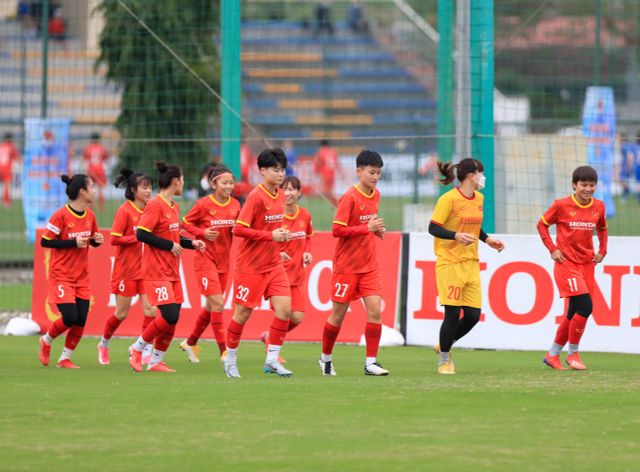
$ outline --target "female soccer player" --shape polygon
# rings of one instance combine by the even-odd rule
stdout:
[[[62,354],[57,363],[58,368],[79,368],[70,359],[82,336],[90,304],[90,297],[88,263],[88,245],[96,247],[102,244],[104,239],[98,228],[94,213],[87,207],[95,201],[96,193],[93,181],[87,175],[77,174],[70,178],[66,174],[60,177],[66,185],[66,193],[71,202],[55,212],[47,224],[41,240],[42,247],[51,249],[49,279],[48,302],[56,304],[62,317],[53,322],[46,334],[39,338],[39,360],[45,366],[49,366],[51,343],[56,337],[68,330]]]
[[[310,239],[313,234],[311,216],[308,210],[299,206],[298,202],[301,196],[301,182],[296,176],[287,176],[280,186],[285,198],[284,222],[283,227],[289,231],[289,240],[281,245],[280,253],[288,278],[291,290],[291,318],[289,323],[288,332],[297,327],[302,321],[304,317],[305,305],[304,291],[306,277],[304,267],[312,262],[312,256],[310,252]],[[268,332],[264,332],[261,337],[265,345],[269,344]]]
[[[482,228],[484,196],[478,191],[485,187],[486,180],[482,163],[476,159],[464,158],[458,164],[437,162],[441,177],[440,181],[444,185],[451,183],[457,177],[460,185],[446,193],[438,199],[429,227],[429,233],[434,236],[434,250],[436,257],[436,277],[439,300],[444,307],[444,318],[440,331],[439,349],[440,357],[437,372],[441,374],[455,374],[455,367],[451,359],[450,352],[453,343],[467,334],[479,322],[481,311],[481,284],[478,251],[478,239],[499,252],[505,248],[502,242],[487,235]],[[461,309],[464,315],[460,319]]]
[[[151,198],[152,188],[152,179],[149,175],[124,168],[116,178],[114,184],[116,188],[125,188],[125,196],[127,201],[120,206],[116,212],[111,231],[111,244],[116,247],[116,251],[111,279],[111,293],[115,295],[116,305],[114,313],[106,320],[103,330],[102,338],[98,345],[98,362],[103,365],[110,365],[109,341],[121,323],[128,315],[133,296],[140,295],[143,312],[143,331],[153,319],[156,309],[149,302],[145,294],[141,268],[142,260],[142,244],[136,239],[136,229],[144,208]]]
[[[179,271],[181,253],[183,248],[205,250],[205,244],[199,240],[191,240],[180,236],[180,219],[179,207],[172,197],[182,194],[184,183],[182,171],[179,167],[161,162],[154,164],[159,173],[159,184],[160,192],[147,205],[139,221],[136,232],[137,239],[146,244],[142,260],[142,271],[146,295],[151,303],[159,308],[161,316],[155,317],[143,333],[129,349],[130,354],[129,361],[132,368],[138,372],[142,371],[141,357],[144,347],[155,340],[153,353],[147,367],[147,371],[164,372],[175,372],[162,361],[173,338],[183,300],[183,296]]]
[[[593,197],[598,179],[597,171],[590,166],[581,166],[574,170],[572,178],[573,194],[569,196],[555,201],[539,220],[537,227],[543,243],[549,251],[554,262],[554,276],[561,298],[569,298],[567,312],[558,327],[554,342],[542,361],[553,369],[564,370],[559,355],[568,340],[569,344],[566,362],[569,367],[576,370],[586,370],[578,352],[579,343],[592,310],[591,292],[594,286],[594,267],[606,256],[608,235],[606,217],[606,210],[604,202]],[[556,224],[557,234],[555,245],[550,236],[548,226]],[[599,242],[599,252],[595,253],[593,245],[593,230],[596,230]]]
[[[240,210],[240,203],[231,196],[235,183],[233,175],[227,167],[220,165],[211,168],[208,175],[208,182],[214,193],[199,199],[183,220],[183,228],[196,237],[204,240],[206,251],[196,254],[194,262],[194,270],[200,285],[201,294],[206,297],[206,302],[189,337],[180,344],[181,349],[186,352],[191,363],[199,363],[200,348],[197,343],[205,329],[210,324],[219,348],[221,359],[223,359],[226,349],[223,325],[224,296],[229,270],[229,258],[233,234],[232,230]]]

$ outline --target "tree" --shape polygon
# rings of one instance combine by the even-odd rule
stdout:
[[[209,141],[205,141],[212,117],[217,113],[216,99],[194,75],[186,68],[133,16],[117,0],[102,0],[97,9],[105,17],[105,26],[100,37],[100,55],[96,61],[95,68],[103,64],[107,66],[106,79],[119,87],[122,93],[121,108],[116,124],[122,140],[120,159],[122,165],[142,170],[151,170],[154,161],[165,161],[181,165],[189,178],[197,177],[188,173],[202,166],[210,157]],[[218,0],[124,0],[126,6],[178,55],[199,76],[215,90],[219,91],[219,64],[213,40],[219,21]]]

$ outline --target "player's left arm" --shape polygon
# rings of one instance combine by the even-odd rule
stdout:
[[[608,234],[608,228],[606,218],[605,210],[603,209],[599,220],[597,226],[597,236],[599,243],[599,248],[598,253],[595,254],[593,260],[597,264],[601,262],[607,254]]]
[[[306,230],[307,236],[306,234],[305,244],[303,252],[303,264],[306,265],[311,264],[313,258],[311,252],[311,238],[313,235],[314,230],[313,230],[311,218],[309,218]]]

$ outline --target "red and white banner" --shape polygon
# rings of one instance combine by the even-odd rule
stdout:
[[[311,249],[314,261],[306,268],[307,280],[305,319],[302,324],[287,336],[287,340],[302,341],[320,341],[324,324],[331,311],[331,280],[332,262],[336,241],[329,232],[314,233]],[[109,244],[109,231],[103,230],[106,242],[100,248],[90,248],[91,307],[85,331],[86,335],[101,335],[105,320],[114,311],[115,297],[109,293],[111,271],[114,247]],[[388,232],[384,241],[377,241],[378,257],[382,265],[383,283],[383,324],[395,328],[402,234]],[[59,316],[56,306],[47,303],[48,251],[36,243],[34,258],[34,273],[32,307],[33,320],[45,328]],[[204,302],[199,293],[198,285],[193,270],[193,251],[183,251],[181,273],[185,299],[176,333],[176,337],[188,337]],[[338,342],[358,342],[364,331],[366,315],[362,301],[353,303],[342,327]],[[254,312],[243,333],[243,339],[259,339],[260,334],[269,328],[273,316],[266,301]],[[116,335],[125,336],[136,336],[140,334],[142,315],[139,303],[135,300],[129,316],[117,330]],[[226,294],[225,314],[225,327],[232,315],[232,286]],[[206,329],[204,337],[211,338],[213,333]],[[41,235],[39,231],[36,240],[40,241]]]
[[[566,310],[564,300],[560,298],[553,277],[553,261],[537,236],[495,235],[507,245],[505,251],[498,253],[480,242],[480,253],[483,302],[483,318],[473,331],[456,344],[460,347],[531,350],[547,350],[553,340],[559,319]],[[602,263],[595,267],[597,287],[593,294],[594,309],[581,342],[581,349],[590,351],[640,353],[640,238],[622,237],[610,237],[608,247],[609,253]],[[421,345],[433,345],[437,343],[443,314],[438,301],[435,277],[435,261],[432,236],[422,233],[411,233],[409,247],[407,318],[406,344]]]

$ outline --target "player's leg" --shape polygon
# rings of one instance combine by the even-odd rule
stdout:
[[[305,306],[305,302],[303,290],[303,287],[299,286],[291,286],[291,316],[288,329],[289,332],[299,326],[303,320],[304,316]]]
[[[476,307],[466,306],[462,307],[463,316],[458,320],[455,331],[454,338],[454,343],[456,342],[470,332],[476,325],[480,321],[481,313],[481,309]]]
[[[565,315],[561,320],[556,331],[555,337],[545,358],[544,362],[553,368],[563,370],[560,358],[560,354],[568,340],[570,323],[575,313],[576,308],[574,297],[568,297],[567,310]]]
[[[141,333],[142,334],[147,327],[152,323],[157,313],[157,308],[149,303],[149,300],[144,292],[144,285],[141,280],[139,292],[143,315]],[[153,347],[151,344],[147,344],[143,349],[141,357],[141,361],[142,365],[148,364],[151,358]]]
[[[227,328],[226,339],[226,349],[227,355],[223,360],[225,374],[231,378],[240,378],[240,374],[237,365],[237,358],[238,348],[241,338],[243,329],[245,324],[251,315],[253,309],[240,304],[236,302],[233,315]]]
[[[323,330],[322,343],[322,350],[319,362],[322,374],[327,375],[335,376],[336,374],[333,364],[332,355],[335,344],[340,331],[341,326],[348,310],[350,303],[348,302],[345,303],[333,301],[332,312],[325,323]]]
[[[131,304],[132,297],[115,294],[116,304],[114,313],[108,317],[103,328],[103,332],[102,337],[98,345],[98,360],[101,365],[110,365],[109,341],[124,319],[127,317]]]
[[[82,337],[88,314],[90,303],[89,299],[80,298],[76,298],[75,309],[75,314],[76,318],[74,323],[67,332],[65,343],[62,353],[57,363],[57,367],[62,368],[79,368],[71,361],[71,357]],[[88,295],[86,292],[84,296]]]
[[[221,287],[222,291],[218,294],[207,297],[207,301],[205,307],[211,313],[210,322],[211,328],[218,347],[221,358],[224,357],[226,350],[225,333],[223,323],[224,301],[224,289],[226,280],[226,277],[220,277]]]
[[[10,206],[11,202],[10,190],[11,184],[11,175],[9,172],[7,175],[3,175],[1,181],[3,185],[3,206],[8,207]]]
[[[574,300],[575,313],[570,322],[568,338],[569,344],[568,354],[566,360],[567,365],[575,370],[585,370],[586,368],[581,359],[579,353],[579,344],[582,336],[585,330],[588,319],[592,312],[593,305],[590,293],[586,293],[571,298]]]
[[[450,352],[454,341],[457,326],[463,301],[463,290],[465,285],[464,280],[463,268],[461,264],[450,264],[436,268],[436,278],[438,294],[439,299],[444,308],[444,318],[440,328],[439,337],[439,359],[437,372],[441,374],[455,374],[455,367],[451,358]]]
[[[377,359],[377,357],[380,341],[382,328],[381,319],[381,296],[377,295],[363,296],[363,299],[367,313],[367,322],[365,328],[366,354],[364,370],[365,375],[381,376],[385,376],[389,374],[388,370],[384,369]]]
[[[147,371],[162,372],[176,372],[164,363],[164,357],[174,336],[177,323],[179,319],[181,304],[177,303],[164,304],[159,306],[161,316],[156,318],[152,325],[157,329],[157,333],[154,338],[154,346],[151,357],[147,366]]]
[[[275,373],[280,376],[287,377],[292,375],[291,371],[283,367],[280,358],[280,354],[289,326],[291,315],[291,296],[277,295],[279,296],[271,296],[270,300],[274,310],[274,316],[269,330],[267,351],[263,371],[266,373]],[[285,289],[289,289],[287,280]]]

